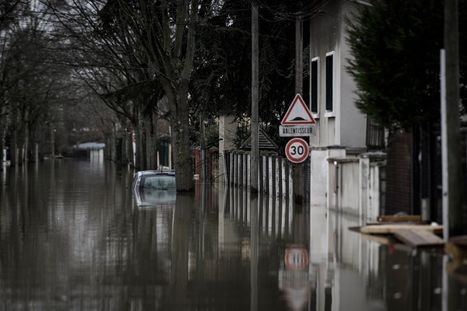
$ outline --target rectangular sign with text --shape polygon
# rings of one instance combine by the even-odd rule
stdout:
[[[313,128],[312,126],[279,126],[279,136],[284,137],[293,137],[304,136],[308,136],[312,135],[313,131],[312,132]]]

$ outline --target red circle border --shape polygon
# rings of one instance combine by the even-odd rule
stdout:
[[[303,162],[308,158],[309,154],[309,146],[307,142],[304,139],[300,138],[293,138],[287,142],[285,149],[285,153],[288,160],[293,163],[298,164]],[[291,155],[289,155],[289,148],[291,144],[296,143],[296,142],[300,142],[304,147],[305,149],[304,156],[301,158],[300,158],[297,160],[291,158]]]

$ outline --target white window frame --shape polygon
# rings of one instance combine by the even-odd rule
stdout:
[[[324,90],[325,100],[324,104],[325,110],[325,117],[335,117],[336,115],[335,113],[336,109],[335,104],[336,106],[336,95],[337,95],[335,91],[336,89],[336,62],[335,58],[336,54],[335,51],[331,51],[326,53],[325,64],[325,75],[327,72],[326,63],[327,57],[332,55],[332,61],[333,59],[332,66],[332,110],[327,110],[326,106],[327,92],[326,88],[326,84],[327,74],[325,77],[325,86]]]
[[[310,64],[310,84],[309,88],[310,96],[310,109],[312,113],[313,118],[318,119],[319,119],[320,107],[320,59],[319,57],[315,57],[311,59]],[[313,83],[312,74],[312,66],[313,62],[317,62],[317,78],[316,76],[317,84],[316,97],[317,111],[315,112],[312,111],[311,103],[312,95],[312,87]]]

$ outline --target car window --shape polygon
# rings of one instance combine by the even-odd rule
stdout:
[[[175,179],[173,176],[159,175],[153,175],[151,176],[147,176],[143,177],[142,182],[142,187],[144,188],[159,189],[163,190],[164,189],[170,189],[175,188]]]

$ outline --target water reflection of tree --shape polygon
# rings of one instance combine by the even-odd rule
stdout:
[[[190,229],[191,225],[191,220],[193,208],[193,199],[189,195],[179,194],[176,201],[176,205],[174,213],[171,244],[171,263],[169,288],[164,299],[164,302],[173,309],[179,310],[187,306],[188,263],[188,255],[189,243],[191,235]]]

